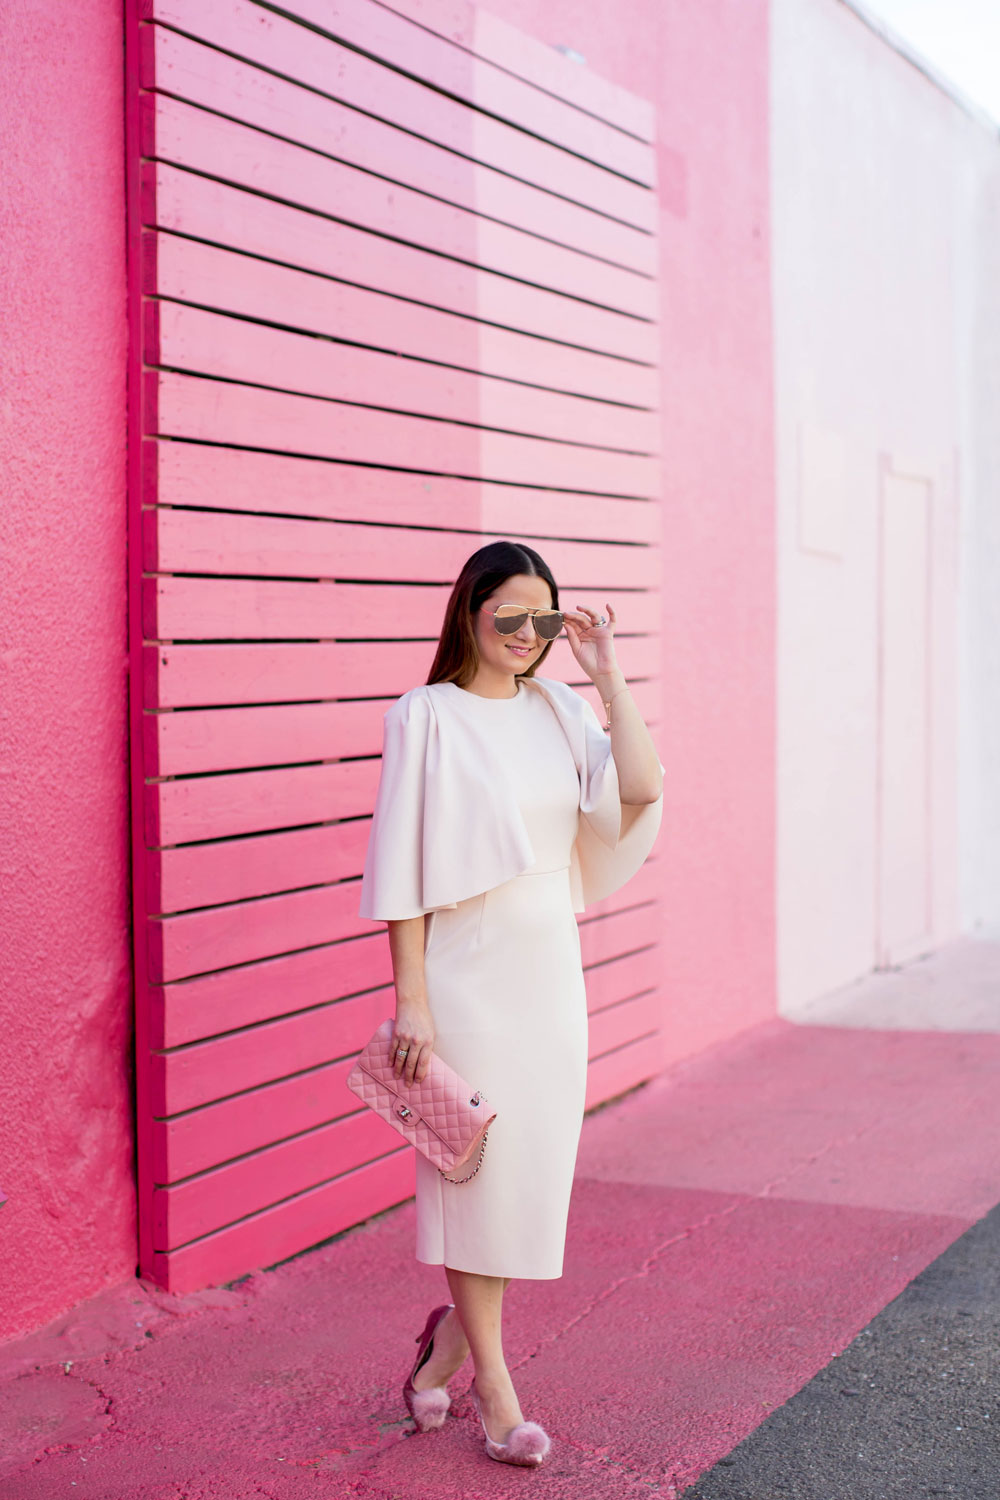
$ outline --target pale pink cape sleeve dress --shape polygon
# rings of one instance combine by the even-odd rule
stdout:
[[[524,678],[514,699],[486,699],[447,683],[416,687],[396,701],[385,714],[382,768],[361,890],[360,915],[381,922],[427,914],[424,939],[427,994],[435,1026],[434,1051],[486,1096],[496,1113],[481,1171],[466,1185],[448,1184],[419,1152],[416,1159],[417,1259],[489,1275],[549,1279],[562,1275],[567,1218],[586,1090],[588,1019],[576,913],[622,886],[645,861],[659,830],[663,801],[622,809],[610,742],[585,698],[558,681]]]

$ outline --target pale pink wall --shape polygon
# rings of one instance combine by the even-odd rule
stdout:
[[[959,793],[975,754],[1000,741],[995,681],[999,527],[994,520],[1000,448],[995,406],[998,339],[995,248],[982,204],[1000,169],[996,133],[984,127],[839,0],[772,0],[772,188],[778,501],[778,936],[780,1009],[790,1016],[880,966],[932,951],[961,931]],[[995,763],[968,792],[965,861],[997,867]],[[968,602],[967,641],[982,651],[959,686],[961,595],[970,589],[970,563],[980,599]],[[980,915],[999,910],[996,894],[977,876]],[[958,754],[963,697],[970,744]],[[885,602],[895,599],[898,617],[889,622]]]
[[[40,1324],[95,1290],[131,1274],[135,1264],[129,1044],[131,1002],[127,850],[125,563],[125,289],[122,117],[122,17],[114,0],[80,0],[58,8],[37,0],[5,0],[0,66],[4,140],[0,275],[0,468],[4,475],[0,528],[4,573],[0,609],[0,718],[2,933],[0,944],[0,1183],[10,1199],[0,1215],[0,1338]]]
[[[662,858],[666,867],[664,1060],[684,1056],[772,1014],[775,1006],[775,749],[775,546],[769,240],[768,6],[765,0],[633,0],[614,6],[576,0],[490,0],[485,7],[542,40],[576,49],[594,71],[655,102],[660,142],[664,499],[664,696],[659,748],[667,770]]]

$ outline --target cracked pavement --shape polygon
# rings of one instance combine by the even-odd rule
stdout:
[[[1000,1199],[1000,1173],[991,1144],[1000,1125],[1000,1036],[984,1032],[873,1030],[769,1021],[690,1060],[586,1118],[571,1209],[565,1272],[559,1281],[514,1281],[506,1298],[505,1348],[526,1418],[544,1423],[554,1442],[550,1459],[532,1475],[489,1461],[469,1396],[470,1364],[451,1382],[452,1412],[439,1433],[415,1434],[400,1397],[414,1340],[429,1307],[447,1297],[442,1272],[414,1261],[414,1205],[404,1204],[296,1259],[233,1286],[177,1298],[136,1282],[109,1290],[30,1338],[0,1347],[0,1491],[6,1500],[250,1500],[296,1500],[303,1495],[370,1500],[488,1500],[524,1483],[546,1496],[588,1500],[673,1499],[706,1474],[838,1356],[881,1309]]]

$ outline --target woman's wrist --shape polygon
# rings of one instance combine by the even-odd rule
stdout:
[[[429,1012],[429,1003],[426,990],[422,989],[406,989],[396,985],[396,1001],[397,1011],[401,1008],[405,1007],[409,1009]]]
[[[614,668],[595,674],[592,680],[601,697],[602,701],[607,702],[613,694],[628,686],[624,674],[619,667],[615,666]]]

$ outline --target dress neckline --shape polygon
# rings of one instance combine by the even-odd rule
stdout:
[[[461,687],[453,681],[438,685],[451,688],[454,696],[458,696],[463,700],[496,705],[509,704],[524,698],[528,695],[523,684],[527,679],[517,678],[518,687],[516,693],[510,697],[496,698],[475,693]]]

